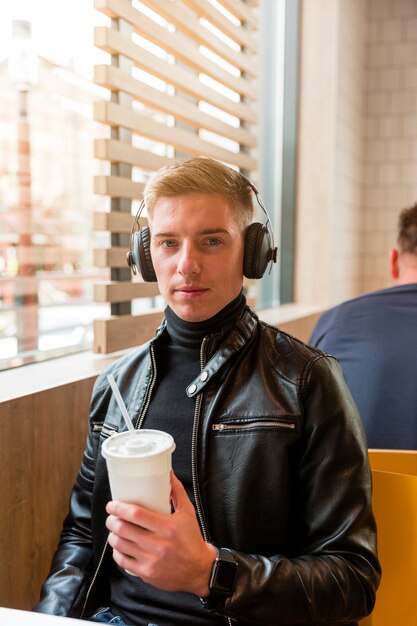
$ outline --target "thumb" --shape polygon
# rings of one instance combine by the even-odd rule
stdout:
[[[171,498],[175,511],[182,509],[186,509],[190,507],[194,510],[194,508],[181,481],[175,475],[174,471],[171,471]]]

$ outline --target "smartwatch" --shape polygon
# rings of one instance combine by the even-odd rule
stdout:
[[[214,562],[209,582],[210,595],[216,596],[219,594],[223,596],[228,596],[232,594],[235,587],[237,571],[237,564],[231,551],[225,548],[220,548],[217,556]]]

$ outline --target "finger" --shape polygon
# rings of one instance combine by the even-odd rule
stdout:
[[[125,554],[114,548],[113,547],[112,555],[115,562],[123,569],[128,570],[128,572],[140,576],[140,571],[138,571],[139,562],[134,558]]]
[[[144,562],[143,558],[138,559],[134,557],[130,556],[118,551],[117,549],[113,549],[112,555],[114,560],[118,566],[127,571],[129,574],[140,577],[145,582],[152,583],[152,580],[148,578],[148,564]]]
[[[167,547],[172,541],[163,528],[160,535],[142,528],[136,525],[110,515],[106,522],[106,526],[110,531],[109,538],[109,542],[113,549],[117,549],[121,553],[127,554],[128,556],[142,559],[145,555],[158,554],[163,554]]]
[[[112,515],[109,515],[105,523],[108,530],[115,534],[128,540],[137,542],[146,535],[150,533],[150,531],[137,525]]]
[[[144,554],[144,550],[139,548],[138,544],[123,537],[113,532],[110,532],[108,538],[109,545],[115,550],[121,554],[123,554],[131,558],[138,558],[139,556]]]
[[[134,560],[120,552],[117,549],[113,548],[113,558],[114,560],[121,568],[126,569],[134,563]]]
[[[142,528],[152,531],[156,531],[161,525],[166,515],[160,513],[156,513],[138,505],[126,503],[118,501],[111,501],[107,503],[106,508],[107,513]]]

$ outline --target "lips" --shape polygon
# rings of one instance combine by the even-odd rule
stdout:
[[[200,287],[192,286],[183,286],[175,288],[175,292],[191,296],[195,294],[196,295],[201,294],[207,291],[208,291],[208,289]]]
[[[194,287],[181,287],[176,290],[178,291],[182,291],[189,292],[200,291],[204,290],[202,288]]]

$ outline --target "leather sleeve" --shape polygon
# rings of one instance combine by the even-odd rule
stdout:
[[[208,605],[211,609],[238,620],[243,624],[328,624],[352,624],[372,612],[381,572],[376,550],[376,527],[371,505],[371,480],[366,445],[358,412],[345,382],[341,368],[334,358],[318,354],[306,367],[300,383],[300,398],[304,412],[304,429],[297,455],[297,499],[300,505],[297,512],[297,530],[300,540],[296,555],[256,555],[232,551],[238,566],[238,575],[235,591],[222,606]]]

